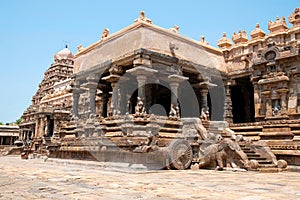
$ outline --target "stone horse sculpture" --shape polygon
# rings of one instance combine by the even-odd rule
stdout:
[[[225,167],[234,168],[254,169],[258,168],[258,161],[254,160],[249,161],[247,156],[241,149],[238,143],[232,140],[227,138],[223,138],[220,136],[211,136],[213,137],[204,141],[200,148],[199,157],[200,157],[199,168],[203,168],[223,170]]]

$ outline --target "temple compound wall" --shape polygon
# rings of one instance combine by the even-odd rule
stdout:
[[[268,23],[269,35],[259,28],[259,23],[248,37],[245,31],[234,33],[231,40],[224,34],[217,44],[219,48],[211,47],[203,37],[198,41],[182,36],[177,25],[169,29],[158,27],[142,12],[133,24],[111,35],[108,28],[103,30],[102,35],[98,41],[85,48],[79,45],[75,56],[66,48],[54,56],[54,62],[46,72],[37,92],[32,99],[32,103],[22,116],[20,140],[30,140],[33,148],[37,150],[52,146],[66,145],[60,148],[73,152],[88,145],[94,148],[106,149],[108,145],[94,145],[101,143],[103,138],[109,138],[127,150],[140,151],[147,151],[155,146],[162,147],[176,145],[187,147],[191,146],[192,152],[201,152],[199,141],[207,141],[211,133],[234,138],[238,135],[242,136],[244,141],[265,142],[278,159],[285,159],[290,164],[300,164],[300,36],[300,11],[298,7],[288,18],[293,27],[288,28],[284,16]],[[172,142],[175,138],[196,138],[200,139],[187,143],[182,141]],[[80,146],[78,140],[86,141],[85,145]],[[191,159],[201,159],[198,155]],[[102,138],[99,143],[95,138]]]

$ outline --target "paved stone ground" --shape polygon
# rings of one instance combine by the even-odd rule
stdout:
[[[269,173],[249,172],[225,172],[205,170],[194,171],[190,170],[182,171],[169,171],[165,170],[159,171],[126,171],[121,168],[118,170],[107,169],[104,165],[96,162],[80,161],[69,161],[50,159],[45,162],[41,159],[21,160],[19,157],[7,156],[5,157],[0,157],[0,199],[123,199],[135,199],[142,200],[149,199],[153,200],[186,199],[207,199],[211,200],[216,199],[240,199],[244,200],[277,199],[300,199],[300,173],[292,172]]]

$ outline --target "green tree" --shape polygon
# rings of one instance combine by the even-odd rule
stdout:
[[[17,119],[15,123],[17,124],[17,125],[21,123],[22,119],[20,118],[18,119]]]
[[[3,125],[2,121],[1,123],[0,121],[0,125]]]

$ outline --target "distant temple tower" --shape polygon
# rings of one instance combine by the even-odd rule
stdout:
[[[38,89],[36,93],[32,98],[32,103],[29,107],[23,114],[21,123],[19,124],[20,128],[20,140],[29,140],[35,138],[40,139],[44,136],[52,136],[56,131],[57,124],[65,120],[69,120],[69,113],[71,109],[72,99],[72,95],[70,92],[68,95],[68,90],[73,72],[74,57],[71,51],[67,47],[54,55],[54,61],[45,73],[42,81],[39,85]]]

